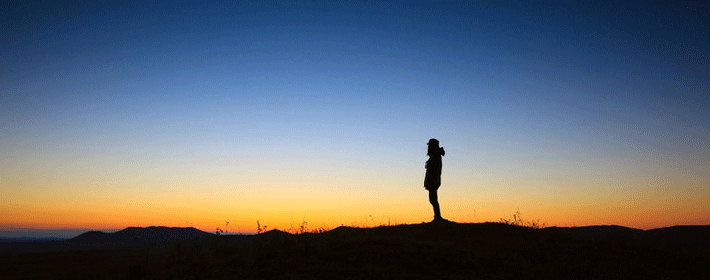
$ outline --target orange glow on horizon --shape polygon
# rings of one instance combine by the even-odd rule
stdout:
[[[395,172],[379,173],[367,168],[322,168],[320,173],[297,167],[287,172],[242,176],[243,169],[211,170],[195,173],[158,170],[151,176],[113,173],[109,170],[94,170],[91,177],[73,170],[48,170],[40,175],[18,169],[3,173],[3,187],[0,192],[0,226],[11,228],[65,229],[116,229],[152,226],[193,227],[209,232],[224,228],[227,220],[229,232],[253,233],[257,231],[257,221],[271,229],[290,230],[296,228],[305,220],[308,229],[331,229],[342,225],[364,227],[392,224],[410,224],[430,221],[433,214],[425,191],[421,185],[423,165],[413,163]],[[625,170],[623,166],[604,166],[599,169],[573,170],[576,177],[553,173],[542,176],[539,172],[490,174],[473,172],[446,161],[452,166],[445,170],[439,196],[443,217],[458,222],[499,222],[501,218],[510,219],[519,208],[524,220],[538,222],[547,226],[583,226],[612,224],[643,229],[693,224],[702,225],[710,224],[710,204],[708,189],[703,187],[708,181],[702,173],[678,173],[676,169],[654,166],[654,173]],[[320,177],[303,175],[315,173]]]
[[[383,225],[410,224],[431,221],[430,207],[424,197],[416,201],[409,200],[399,203],[392,203],[382,199],[375,203],[360,205],[346,201],[341,204],[327,204],[319,205],[313,202],[301,206],[282,204],[283,208],[293,210],[278,210],[278,201],[261,209],[255,208],[205,207],[201,205],[189,207],[177,205],[184,202],[150,206],[150,208],[130,207],[109,208],[105,207],[84,208],[79,205],[72,207],[66,206],[62,208],[42,207],[33,207],[31,211],[20,208],[8,208],[6,204],[1,209],[4,214],[0,221],[0,225],[9,228],[60,229],[121,229],[127,227],[167,226],[172,227],[194,227],[207,232],[214,232],[218,228],[234,233],[253,233],[257,231],[257,220],[262,226],[287,231],[295,231],[305,220],[307,229],[330,229],[340,226],[371,227]],[[635,228],[648,229],[680,225],[710,225],[710,217],[700,204],[686,208],[665,209],[656,207],[618,208],[592,204],[570,208],[549,206],[537,207],[527,206],[518,208],[523,220],[529,222],[533,221],[546,226],[565,226],[618,225]],[[454,199],[444,197],[440,200],[444,217],[457,222],[475,223],[482,222],[500,222],[501,218],[510,219],[517,210],[509,207],[480,207],[465,209]],[[307,206],[313,207],[319,211],[309,210]],[[225,221],[229,221],[229,226],[225,228]],[[236,215],[240,210],[243,215]]]

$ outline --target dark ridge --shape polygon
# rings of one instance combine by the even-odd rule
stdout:
[[[689,234],[707,237],[710,237],[710,225],[681,225],[675,226],[662,228],[652,229],[645,231],[653,235],[685,236]]]
[[[139,248],[145,246],[165,247],[179,241],[195,241],[204,247],[214,246],[215,242],[224,242],[232,246],[245,246],[259,240],[288,240],[301,237],[318,239],[323,238],[348,239],[353,238],[357,239],[369,236],[389,236],[396,239],[404,238],[412,240],[438,238],[442,236],[463,236],[493,241],[508,238],[518,239],[527,236],[549,235],[561,238],[582,238],[605,242],[622,246],[630,245],[656,249],[661,251],[702,256],[710,256],[710,226],[677,226],[648,230],[643,230],[618,226],[553,227],[541,229],[536,229],[499,223],[463,224],[451,223],[423,223],[367,228],[341,226],[326,232],[294,234],[275,229],[256,235],[230,235],[218,236],[192,228],[183,228],[156,226],[143,228],[137,227],[130,227],[114,233],[95,231],[86,232],[68,240],[60,241],[35,241],[31,242],[15,241],[0,242],[0,252],[33,252],[104,249]]]
[[[636,229],[613,225],[606,225],[604,226],[566,227],[553,227],[542,229],[547,231],[585,236],[603,240],[607,240],[617,244],[629,244],[640,245],[658,249],[669,252],[680,252],[684,253],[710,255],[710,226],[706,225],[702,226],[674,226],[670,227],[646,230]]]
[[[704,263],[710,260],[710,253],[689,255],[677,250],[661,250],[646,238],[650,232],[618,226],[597,226],[578,228],[553,228],[537,229],[500,223],[484,223],[476,224],[440,222],[367,228],[357,228],[342,226],[321,234],[292,235],[252,247],[233,249],[231,257],[235,260],[220,268],[221,273],[225,269],[249,278],[258,278],[267,275],[273,278],[287,278],[295,274],[305,278],[336,279],[340,278],[353,279],[557,279],[690,279],[699,272],[707,276]],[[677,237],[683,239],[687,229],[680,228]],[[250,260],[243,252],[252,252]],[[230,257],[229,253],[220,256]]]
[[[585,235],[592,236],[597,236],[632,237],[640,235],[644,233],[644,231],[640,229],[631,228],[615,225],[600,225],[596,226],[572,227],[553,227],[545,228],[544,230],[561,232],[566,233],[572,233]]]
[[[141,242],[145,243],[156,242],[166,242],[195,239],[214,235],[191,227],[188,228],[166,227],[161,226],[157,227],[154,226],[145,228],[130,227],[112,234],[112,237],[118,241],[129,242]]]
[[[290,236],[293,234],[276,229],[275,229],[256,235],[263,238],[278,237],[286,236]]]
[[[213,234],[201,231],[192,227],[186,228],[154,226],[144,228],[136,227],[129,227],[123,230],[113,233],[106,233],[98,231],[89,231],[66,241],[71,244],[98,245],[111,245],[120,247],[131,246],[145,245],[153,243],[157,244],[162,243],[187,240],[193,240],[209,236],[213,236]]]
[[[676,250],[692,254],[703,254],[710,255],[710,225],[698,226],[693,225],[691,226],[675,226],[663,228],[653,229],[645,231],[646,238],[646,242],[654,245],[667,251],[671,251]]]
[[[109,240],[108,239],[109,234],[99,231],[88,231],[90,232],[86,232],[68,240],[67,239],[68,242],[85,244],[98,243],[104,243]]]
[[[0,237],[0,242],[34,242],[55,241],[62,241],[66,240],[65,238],[55,237]]]
[[[360,230],[362,229],[353,227],[346,226],[340,226],[327,232],[333,234],[333,233],[350,232]]]
[[[600,225],[598,226],[570,227],[551,227],[542,229],[543,231],[567,234],[578,235],[598,239],[608,240],[613,242],[620,243],[640,245],[642,244],[646,245],[648,243],[644,235],[645,234],[644,230],[614,225]]]
[[[124,244],[83,244],[57,241],[0,243],[0,279],[52,279],[59,275],[64,279],[87,278],[146,279],[189,279],[234,279],[285,279],[289,278],[310,279],[710,279],[710,273],[706,268],[710,260],[710,251],[698,249],[707,247],[709,226],[680,226],[646,231],[616,226],[597,226],[577,228],[553,228],[537,229],[501,223],[443,223],[439,222],[366,228],[339,227],[327,232],[306,234],[292,234],[275,229],[258,235],[215,235],[188,228],[129,228],[117,233],[88,232],[74,238],[89,240],[137,240],[143,247],[128,247]],[[164,243],[156,246],[143,240],[166,240],[183,236],[178,233],[199,233],[202,238]],[[86,272],[89,267],[98,267],[92,272]],[[134,277],[128,277],[131,271],[136,272]]]

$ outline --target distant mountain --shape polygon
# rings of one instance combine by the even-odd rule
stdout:
[[[33,242],[54,241],[60,241],[65,240],[65,238],[55,237],[0,237],[0,242]]]
[[[48,239],[68,239],[76,236],[82,233],[92,230],[93,229],[46,229],[24,228],[16,228],[0,225],[0,239],[6,240],[11,239],[15,240],[24,239],[33,240]],[[120,229],[108,229],[103,232],[114,232]]]
[[[214,235],[191,227],[186,228],[155,226],[145,228],[135,227],[129,227],[123,230],[113,233],[106,233],[98,231],[89,231],[66,241],[71,244],[109,244],[122,247],[155,243],[162,243],[186,240],[193,240]]]
[[[77,236],[66,241],[69,241],[67,242],[78,243],[86,244],[93,243],[104,243],[108,241],[108,237],[109,235],[110,234],[99,231],[90,231],[85,233],[84,233]]]

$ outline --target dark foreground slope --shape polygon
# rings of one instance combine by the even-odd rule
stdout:
[[[606,278],[621,279],[685,279],[695,277],[696,273],[705,274],[704,264],[710,261],[707,249],[703,254],[689,254],[679,251],[667,250],[642,242],[619,242],[612,234],[602,238],[569,233],[527,228],[495,223],[477,224],[462,224],[449,223],[408,225],[367,229],[341,228],[319,235],[275,239],[270,242],[262,242],[256,251],[251,248],[224,250],[219,257],[224,262],[216,264],[226,274],[214,276],[219,278],[232,273],[250,278],[268,277],[306,278],[385,279],[600,279]]]
[[[175,242],[164,248],[146,247],[140,250],[100,250],[0,255],[0,278],[34,278],[93,279],[97,278],[112,279],[605,279],[700,279],[708,274],[704,267],[710,262],[710,254],[708,249],[688,251],[650,244],[642,238],[628,237],[627,233],[644,235],[643,231],[638,232],[617,228],[610,229],[601,227],[584,229],[592,234],[559,228],[533,229],[496,223],[474,224],[445,223],[406,225],[365,229],[341,227],[325,233],[294,235],[276,231],[256,236],[210,236],[196,240]],[[683,229],[675,229],[667,235],[663,230],[653,232],[655,240],[674,238],[684,238]],[[624,237],[616,238],[618,229]],[[694,231],[702,237],[704,230]]]

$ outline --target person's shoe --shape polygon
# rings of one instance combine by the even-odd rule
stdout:
[[[439,216],[440,217],[435,217],[433,221],[432,219],[432,223],[445,223],[450,222],[450,221],[443,218]]]

